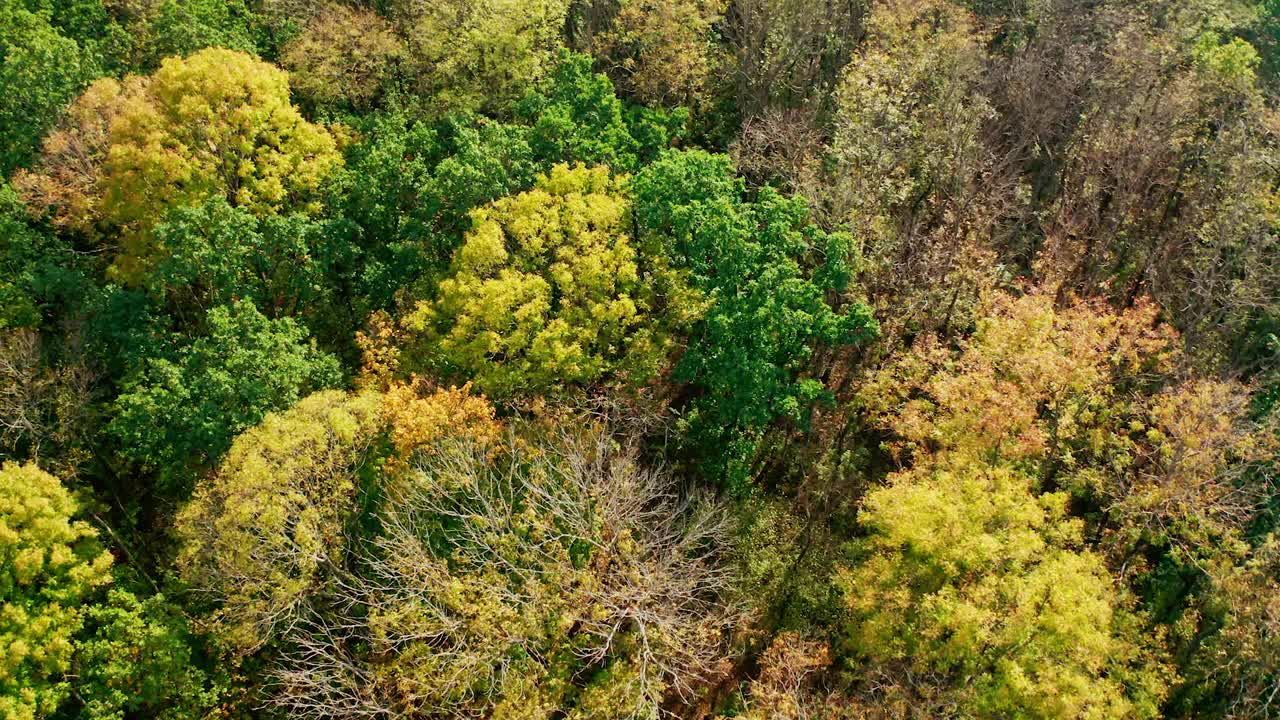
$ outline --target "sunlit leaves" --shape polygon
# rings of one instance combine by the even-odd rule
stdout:
[[[239,437],[214,478],[198,486],[192,500],[177,517],[176,528],[184,543],[177,564],[187,580],[219,599],[220,609],[214,617],[217,634],[228,646],[242,653],[268,642],[278,626],[290,624],[297,615],[303,597],[340,550],[337,541],[355,491],[355,467],[380,428],[380,404],[376,395],[350,397],[335,390],[311,395],[285,412],[267,415],[262,424]]]
[[[1130,688],[1115,678],[1126,664],[1145,660],[1136,637],[1126,637],[1125,598],[1116,592],[1101,558],[1080,550],[1082,523],[1067,518],[1065,494],[1033,495],[1030,478],[1009,467],[949,458],[936,465],[923,464],[890,479],[890,485],[868,494],[860,519],[871,534],[858,548],[863,560],[839,578],[854,617],[850,632],[858,652],[877,663],[901,662],[923,676],[971,678],[954,689],[956,703],[970,713],[998,716],[1024,714],[1045,718],[1149,717],[1162,691],[1154,675],[1144,680],[1148,687]]]
[[[492,395],[504,396],[533,391],[552,391],[613,378],[641,384],[657,371],[670,345],[660,313],[664,287],[674,280],[665,277],[664,256],[643,254],[630,237],[629,205],[618,181],[602,168],[558,166],[538,180],[533,190],[498,201],[473,213],[472,228],[454,256],[451,276],[441,282],[437,300],[421,303],[405,324],[423,336],[422,358],[447,374],[473,379],[479,388]],[[668,293],[688,293],[676,283]]]
[[[119,277],[137,284],[164,253],[150,232],[169,208],[219,197],[258,216],[292,210],[317,211],[319,186],[341,162],[332,134],[304,120],[290,103],[286,73],[241,53],[212,48],[185,58],[170,58],[149,78],[104,79],[94,84],[77,103],[65,126],[47,140],[42,167],[21,183],[36,207],[52,207],[59,222],[85,233],[100,223],[122,236],[122,248],[113,266]]]
[[[75,637],[84,621],[84,603],[95,589],[111,581],[112,556],[96,543],[97,532],[78,516],[79,504],[58,479],[33,465],[4,464],[0,469],[0,659],[0,715],[17,720],[28,720],[50,716],[71,691],[66,675],[71,672]]]

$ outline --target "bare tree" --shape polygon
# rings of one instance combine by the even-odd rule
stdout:
[[[38,460],[64,478],[73,476],[86,455],[84,434],[89,418],[95,375],[82,361],[49,363],[45,357],[39,332],[26,327],[0,332],[0,457]],[[72,331],[66,341],[71,355],[77,354],[78,332]]]
[[[752,117],[771,107],[816,107],[824,104],[860,37],[865,3],[860,0],[732,0],[722,22],[722,33],[732,56],[726,80],[744,117]]]
[[[595,672],[607,669],[609,692],[625,698],[609,717],[653,717],[668,697],[692,698],[727,655],[726,636],[740,614],[728,599],[733,578],[722,556],[727,545],[728,517],[706,496],[684,490],[667,473],[641,466],[633,444],[600,429],[587,432],[555,431],[532,440],[513,435],[497,449],[461,439],[419,454],[403,476],[388,481],[373,537],[349,540],[349,570],[331,584],[328,609],[298,629],[292,649],[277,670],[277,706],[303,717],[437,716],[459,718],[479,717],[530,693],[549,708],[586,704]],[[569,689],[546,678],[548,667],[575,667]]]

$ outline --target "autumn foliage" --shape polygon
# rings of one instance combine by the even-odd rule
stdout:
[[[480,720],[1280,719],[1280,425],[1280,0],[0,0],[0,720]]]

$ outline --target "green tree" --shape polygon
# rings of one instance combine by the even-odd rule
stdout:
[[[652,160],[657,153],[683,134],[688,114],[681,110],[669,112],[639,108],[627,112],[607,76],[593,72],[590,56],[563,51],[554,69],[540,85],[526,94],[517,106],[517,115],[531,126],[531,143],[538,156],[549,162],[583,162],[589,164],[605,164],[618,171],[634,171],[640,162]]]
[[[519,123],[504,123],[469,114],[454,114],[428,122],[403,109],[374,114],[357,122],[361,138],[348,149],[346,166],[331,187],[336,228],[352,246],[360,248],[352,282],[371,310],[390,308],[394,292],[411,285],[418,296],[432,295],[464,233],[470,228],[470,213],[482,205],[529,189],[540,172],[548,172],[554,163],[605,162],[615,169],[635,166],[638,160],[649,158],[682,132],[684,114],[622,108],[607,78],[591,72],[589,58],[571,54],[562,57],[554,72],[537,88],[527,93],[517,112]]]
[[[370,310],[390,309],[394,293],[425,276],[429,283],[440,279],[470,222],[469,213],[481,205],[529,188],[542,165],[536,161],[529,144],[527,128],[464,115],[451,116],[435,123],[412,119],[406,112],[391,112],[366,117],[361,140],[349,149],[346,167],[334,184],[334,209],[341,219],[335,224],[361,252],[353,282]]]
[[[135,376],[126,380],[124,392],[116,399],[108,432],[118,441],[121,454],[142,466],[157,471],[162,492],[182,494],[189,488],[190,468],[212,466],[240,432],[260,422],[268,412],[289,407],[308,392],[338,384],[341,380],[337,359],[316,349],[303,328],[289,318],[270,320],[244,301],[211,309],[206,316],[207,332],[170,357],[152,357]]]
[[[0,185],[0,330],[22,327],[41,328],[47,318],[77,307],[86,290],[89,267],[74,253],[70,244],[44,230],[32,227],[27,213],[11,185]]]
[[[145,286],[152,297],[162,299],[165,310],[184,328],[198,327],[208,309],[242,300],[251,303],[269,318],[291,317],[306,320],[311,327],[334,324],[334,293],[339,280],[333,276],[335,266],[345,260],[350,248],[335,240],[325,226],[298,213],[257,218],[245,209],[231,206],[224,198],[216,197],[199,206],[173,208],[154,231],[156,240],[167,252],[146,279]]]
[[[138,11],[124,29],[133,36],[126,70],[134,72],[150,72],[161,66],[166,58],[188,56],[208,48],[223,48],[256,55],[252,10],[246,0],[148,0],[138,4]]]
[[[690,452],[702,457],[705,471],[738,492],[747,492],[750,469],[761,433],[779,418],[803,424],[814,405],[830,395],[814,371],[819,348],[853,345],[873,337],[878,327],[868,307],[855,301],[833,308],[827,296],[848,289],[856,255],[849,235],[825,232],[811,224],[803,198],[786,198],[766,187],[750,202],[727,157],[699,151],[667,151],[631,182],[642,247],[656,243],[678,269],[690,272],[692,286],[703,292],[712,305],[693,331],[685,354],[675,369],[675,378],[695,389],[683,420]]]
[[[29,720],[51,716],[69,694],[75,637],[85,621],[85,605],[97,588],[110,582],[112,558],[96,541],[96,531],[76,516],[80,505],[58,479],[33,465],[4,464],[0,469],[0,659],[0,715],[15,720]]]
[[[160,594],[141,599],[125,589],[112,588],[104,600],[86,608],[86,627],[91,629],[77,644],[75,694],[82,707],[80,716],[90,720],[118,720],[139,716],[197,720],[205,717],[216,706],[220,688],[203,668],[194,648],[198,646],[183,611]]]
[[[102,39],[106,33],[106,26],[112,22],[103,0],[20,0],[14,5],[23,7],[30,12],[47,18],[52,27],[65,36],[74,40],[83,47],[89,48]]]
[[[551,392],[607,380],[639,385],[656,374],[671,346],[670,329],[688,318],[692,299],[680,278],[668,272],[665,255],[643,253],[628,235],[629,206],[619,181],[604,168],[557,166],[536,181],[534,189],[496,202],[472,213],[472,228],[454,257],[450,276],[441,282],[436,300],[421,302],[403,323],[421,337],[418,362],[451,376],[473,379],[479,388],[497,397],[532,392]]]
[[[98,72],[93,56],[72,39],[67,37],[51,26],[48,16],[29,11],[20,0],[6,0],[0,7],[0,175],[8,176],[14,169],[28,162],[38,150],[43,135],[55,122],[63,109]]]

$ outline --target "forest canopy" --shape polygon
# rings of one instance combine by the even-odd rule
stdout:
[[[1246,0],[0,0],[0,720],[719,720],[1280,719],[1280,138],[1280,1]]]

